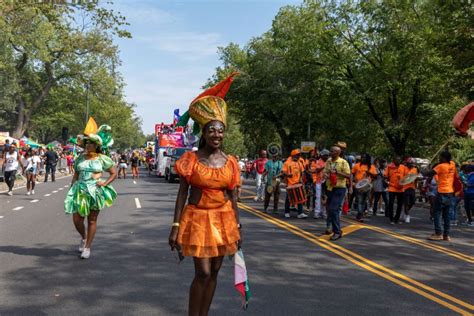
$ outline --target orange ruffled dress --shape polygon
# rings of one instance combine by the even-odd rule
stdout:
[[[202,190],[202,197],[197,205],[186,205],[181,215],[177,242],[181,247],[184,256],[207,258],[231,255],[237,252],[237,241],[241,238],[231,200],[225,200],[224,190],[234,190],[240,183],[240,170],[237,162],[234,157],[229,157],[225,165],[220,168],[209,167],[198,161],[196,153],[187,151],[176,163],[175,168],[178,174],[186,179],[189,185]]]

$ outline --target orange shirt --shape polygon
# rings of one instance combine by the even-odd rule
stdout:
[[[403,186],[400,185],[399,182],[404,176],[406,172],[406,167],[400,164],[397,168],[392,162],[385,170],[384,173],[384,177],[388,178],[389,182],[389,186],[388,191],[391,192],[403,192]]]
[[[438,179],[438,193],[453,193],[454,189],[453,185],[455,176],[457,172],[455,164],[452,160],[450,163],[441,163],[432,169],[437,173]]]
[[[409,174],[414,174],[418,175],[418,171],[416,167],[410,168],[406,167],[405,170],[405,174],[402,176],[405,176]],[[403,189],[405,192],[408,189],[415,189],[416,191],[416,181],[413,182],[404,186]]]
[[[202,195],[197,207],[203,209],[212,209],[221,207],[228,202],[225,195],[224,190],[233,190],[240,185],[240,169],[235,157],[229,156],[224,166],[220,168],[215,168],[209,167],[200,162],[195,152],[187,152],[175,163],[175,169],[180,176],[186,179],[187,183],[202,190]]]
[[[298,161],[294,161],[290,158],[283,164],[283,168],[282,170],[285,175],[287,175],[286,179],[288,187],[289,186],[294,185],[300,183],[301,183],[301,177],[302,173],[304,170],[304,166]],[[287,176],[290,175],[292,176]]]
[[[321,159],[317,159],[319,160],[310,160],[308,167],[308,168],[311,173],[313,179],[313,183],[321,183],[323,179],[323,170],[325,166],[325,162]],[[322,169],[318,172],[316,172],[316,169]]]
[[[352,173],[354,174],[355,181],[356,183],[363,179],[368,178],[367,171],[372,175],[375,177],[377,174],[377,172],[374,165],[371,165],[370,170],[366,164],[356,163],[352,169]]]

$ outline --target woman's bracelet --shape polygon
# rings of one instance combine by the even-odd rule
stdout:
[[[174,222],[172,225],[172,227],[178,227],[181,225],[177,222]]]
[[[241,229],[242,228],[242,224],[238,223],[237,227],[239,228],[237,229]]]

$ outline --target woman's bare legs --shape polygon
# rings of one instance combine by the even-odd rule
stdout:
[[[91,245],[94,238],[95,237],[97,220],[99,213],[98,211],[91,211],[87,219],[88,221],[87,234],[87,238],[85,246],[85,248],[91,248]]]
[[[194,316],[207,316],[214,294],[217,282],[217,276],[223,261],[223,257],[216,257],[214,258],[194,258],[195,272],[195,277],[191,285],[189,303],[189,315]]]
[[[73,216],[73,222],[76,229],[81,236],[83,240],[86,239],[85,231],[84,218],[77,213],[74,213]]]

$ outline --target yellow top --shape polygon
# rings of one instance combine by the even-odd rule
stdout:
[[[329,174],[335,170],[342,173],[350,174],[351,171],[349,165],[347,161],[340,157],[338,159],[334,161],[330,157],[326,162],[326,164],[324,170],[325,174],[329,177]],[[346,188],[346,178],[340,175],[337,175],[337,183],[333,186],[332,186],[330,180],[329,182],[329,178],[326,183],[327,190],[331,191],[333,187],[337,188]]]

